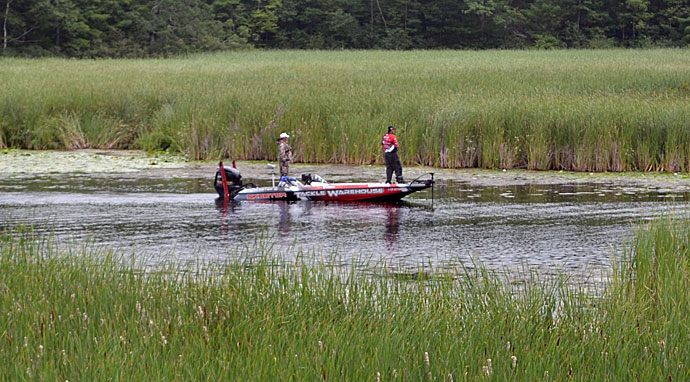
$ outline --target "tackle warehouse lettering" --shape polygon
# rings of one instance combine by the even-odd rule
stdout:
[[[318,191],[303,191],[302,194],[307,197],[325,196],[326,195],[326,191],[320,190]]]
[[[247,195],[247,199],[249,200],[260,199],[270,199],[285,198],[287,197],[286,193],[267,193],[263,194],[251,194]]]
[[[355,189],[333,190],[327,190],[328,197],[335,197],[343,195],[351,195],[374,194],[384,194],[384,188],[362,188],[360,189]]]

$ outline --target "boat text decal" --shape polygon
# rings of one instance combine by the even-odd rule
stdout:
[[[309,197],[321,196],[325,196],[326,195],[326,191],[320,190],[322,191],[305,191],[303,192],[304,196]]]
[[[326,191],[329,197],[337,197],[343,195],[351,195],[374,194],[380,194],[384,193],[384,188],[362,188],[360,189],[354,189],[332,190],[328,190]]]
[[[256,199],[269,199],[286,198],[286,193],[264,193],[262,194],[251,194],[247,195],[247,199],[249,200]]]

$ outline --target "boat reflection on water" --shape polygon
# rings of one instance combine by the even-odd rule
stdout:
[[[233,213],[236,208],[238,203],[236,201],[219,198],[215,199],[216,208],[219,212],[220,220],[220,234],[226,234],[229,232],[228,215],[229,213]]]
[[[279,213],[278,232],[281,237],[289,236],[291,229],[291,223],[290,204],[295,202],[286,202],[288,201],[280,202],[280,201],[276,203],[279,205]]]
[[[385,240],[388,251],[396,251],[396,243],[398,236],[400,225],[400,206],[397,204],[389,204],[384,206],[386,210],[386,214],[387,218],[385,227],[384,240]]]
[[[387,257],[396,256],[407,248],[407,244],[400,244],[401,237],[410,233],[403,233],[406,223],[417,227],[419,222],[405,222],[407,216],[417,220],[420,215],[430,217],[431,210],[427,206],[400,201],[394,203],[386,202],[276,201],[250,202],[216,199],[221,237],[241,233],[247,238],[252,232],[265,234],[277,241],[278,247],[289,246],[295,243],[310,249],[323,250],[334,250],[341,253],[363,252],[374,251]],[[425,210],[411,213],[410,209]],[[344,243],[349,243],[344,247],[339,247]]]

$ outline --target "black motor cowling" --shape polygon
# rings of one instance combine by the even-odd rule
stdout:
[[[226,179],[228,186],[242,186],[242,177],[240,173],[236,168],[228,167],[224,166],[224,168]]]
[[[227,183],[228,189],[229,194],[231,199],[245,186],[242,181],[242,177],[239,171],[235,168],[223,166]],[[221,173],[220,172],[220,166],[216,172],[214,182],[214,187],[218,193],[221,198],[225,198],[224,192]]]

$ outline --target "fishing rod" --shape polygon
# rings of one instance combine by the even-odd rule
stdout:
[[[434,172],[429,172],[421,175],[416,178],[410,182],[410,184],[414,183],[418,183],[422,184],[429,185],[431,186],[432,194],[432,207],[433,209],[434,197],[434,187],[435,183],[434,176]],[[431,175],[431,179],[423,180],[425,181],[419,180],[422,178],[427,175]]]

